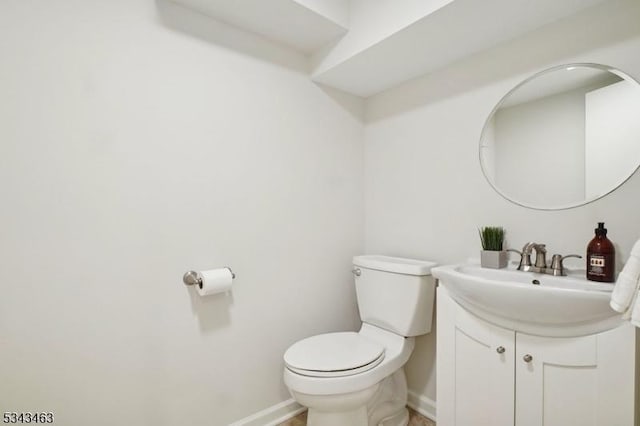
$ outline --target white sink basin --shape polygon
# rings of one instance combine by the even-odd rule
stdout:
[[[518,271],[514,269],[489,269],[471,264],[463,264],[437,267],[432,269],[432,273],[453,299],[472,313],[498,325],[527,333],[546,336],[576,336],[596,333],[616,327],[621,323],[620,314],[612,310],[609,305],[613,284],[587,281],[582,275],[559,277],[542,274]]]

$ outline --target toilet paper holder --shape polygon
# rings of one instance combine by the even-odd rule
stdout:
[[[191,270],[187,272],[183,275],[183,280],[184,284],[188,286],[195,285],[202,287],[202,278],[199,272]],[[237,278],[235,274],[230,267],[223,267],[229,269],[233,279]]]

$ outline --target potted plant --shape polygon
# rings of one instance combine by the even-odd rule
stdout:
[[[505,232],[504,227],[495,227],[489,226],[478,229],[483,249],[481,252],[481,266],[488,268],[503,268],[507,266],[507,254],[503,247]]]

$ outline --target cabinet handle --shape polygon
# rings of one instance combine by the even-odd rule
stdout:
[[[496,348],[496,352],[499,354],[501,354],[505,353],[505,348],[502,346],[500,346]]]
[[[531,362],[533,358],[530,354],[525,354],[527,355],[524,355],[523,359],[526,363],[530,363]]]

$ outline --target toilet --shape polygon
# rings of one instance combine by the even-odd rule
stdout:
[[[295,342],[284,354],[284,381],[294,399],[300,404],[308,408],[307,426],[406,426],[409,418],[407,408],[407,385],[403,367],[412,353],[415,342],[414,337],[431,332],[435,284],[430,272],[435,263],[426,261],[375,255],[364,255],[353,257],[353,271],[359,312],[362,323],[359,332],[340,332],[317,335]]]

